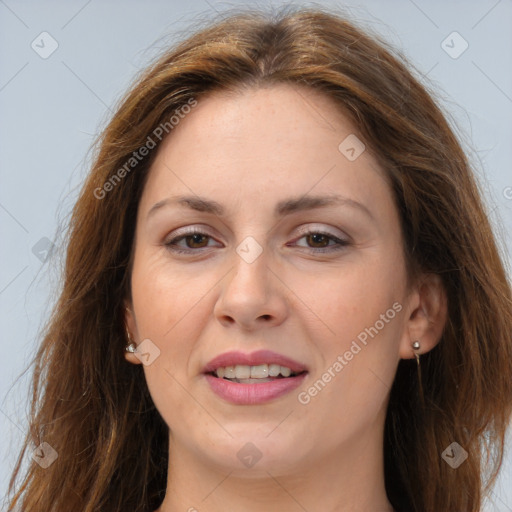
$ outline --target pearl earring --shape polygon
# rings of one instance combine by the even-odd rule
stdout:
[[[130,353],[134,353],[137,351],[137,347],[135,343],[134,343],[128,330],[127,328],[126,331],[126,332],[129,344],[125,346],[125,351]]]

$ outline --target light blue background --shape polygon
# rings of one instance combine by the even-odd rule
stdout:
[[[0,0],[0,228],[1,240],[0,291],[1,338],[0,379],[0,461],[0,488],[5,492],[26,425],[28,374],[21,375],[36,351],[38,330],[49,311],[58,272],[53,258],[43,264],[32,250],[45,237],[58,243],[57,226],[68,214],[88,166],[88,149],[110,115],[110,109],[125,90],[136,72],[168,42],[186,36],[186,27],[197,18],[208,19],[212,12],[250,3],[241,1],[217,3],[213,0],[163,1],[30,1]],[[356,20],[369,25],[406,54],[421,74],[425,75],[459,130],[482,181],[493,220],[510,252],[512,245],[512,132],[512,2],[508,0],[473,1],[411,0],[378,1],[367,0],[359,2],[322,2],[318,5],[345,5]],[[512,511],[512,457],[509,453],[503,472],[486,511],[499,512]],[[58,48],[48,59],[42,59],[31,47],[31,43],[45,30],[58,42]],[[470,47],[454,60],[442,49],[441,42],[454,31],[458,31]]]

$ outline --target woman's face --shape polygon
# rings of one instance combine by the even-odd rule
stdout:
[[[143,356],[126,355],[132,363],[142,363],[153,401],[170,429],[171,453],[215,467],[243,472],[255,467],[283,475],[299,467],[313,468],[331,456],[353,454],[364,458],[372,446],[382,445],[382,432],[388,395],[400,357],[408,357],[411,340],[408,324],[412,295],[408,294],[399,220],[390,189],[377,162],[361,144],[354,129],[327,98],[314,91],[282,85],[225,95],[215,93],[202,100],[175,128],[159,150],[143,192],[138,211],[132,279],[132,298],[127,323],[136,342],[143,343]]]

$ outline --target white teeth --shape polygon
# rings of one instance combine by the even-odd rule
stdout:
[[[227,378],[236,378],[235,373],[235,367],[231,366],[229,366],[224,368],[224,377]]]
[[[235,375],[237,379],[247,379],[251,377],[251,369],[249,366],[243,365],[236,365],[235,368]]]
[[[282,376],[285,377],[289,377],[291,374],[291,369],[286,367],[281,367],[280,371]]]
[[[281,366],[277,364],[262,364],[260,365],[255,365],[251,366],[247,365],[240,365],[224,367],[219,367],[215,372],[218,378],[235,379],[259,379],[267,381],[269,377],[277,377],[281,375],[284,377],[289,377],[292,373],[290,368]]]
[[[261,379],[263,378],[267,378],[269,374],[269,368],[267,364],[263,364],[261,365],[255,366],[251,366],[250,369],[250,377],[253,378],[257,378]]]
[[[270,364],[269,367],[269,376],[273,377],[277,377],[279,375],[281,367],[277,364]]]

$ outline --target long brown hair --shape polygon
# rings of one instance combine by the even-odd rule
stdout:
[[[397,510],[410,512],[479,511],[486,486],[492,484],[502,462],[504,437],[512,407],[512,294],[492,230],[466,156],[438,106],[410,71],[404,60],[383,43],[330,10],[294,8],[270,15],[256,10],[232,14],[199,31],[166,53],[143,73],[121,103],[98,142],[94,162],[71,216],[62,289],[35,360],[30,430],[10,484],[10,511],[20,504],[23,512],[120,511],[148,512],[158,508],[165,493],[168,451],[168,430],[150,398],[141,366],[126,363],[123,301],[129,293],[130,262],[138,201],[159,143],[133,166],[125,167],[129,160],[179,109],[213,91],[285,83],[310,87],[335,100],[388,174],[401,220],[408,272],[411,280],[425,272],[441,276],[448,298],[448,319],[440,343],[421,359],[425,406],[421,406],[415,361],[400,361],[390,398],[385,427],[385,482],[389,499]],[[45,470],[32,461],[18,486],[24,454],[44,441],[58,452],[58,459]],[[468,453],[468,459],[455,470],[440,455],[454,441]]]

